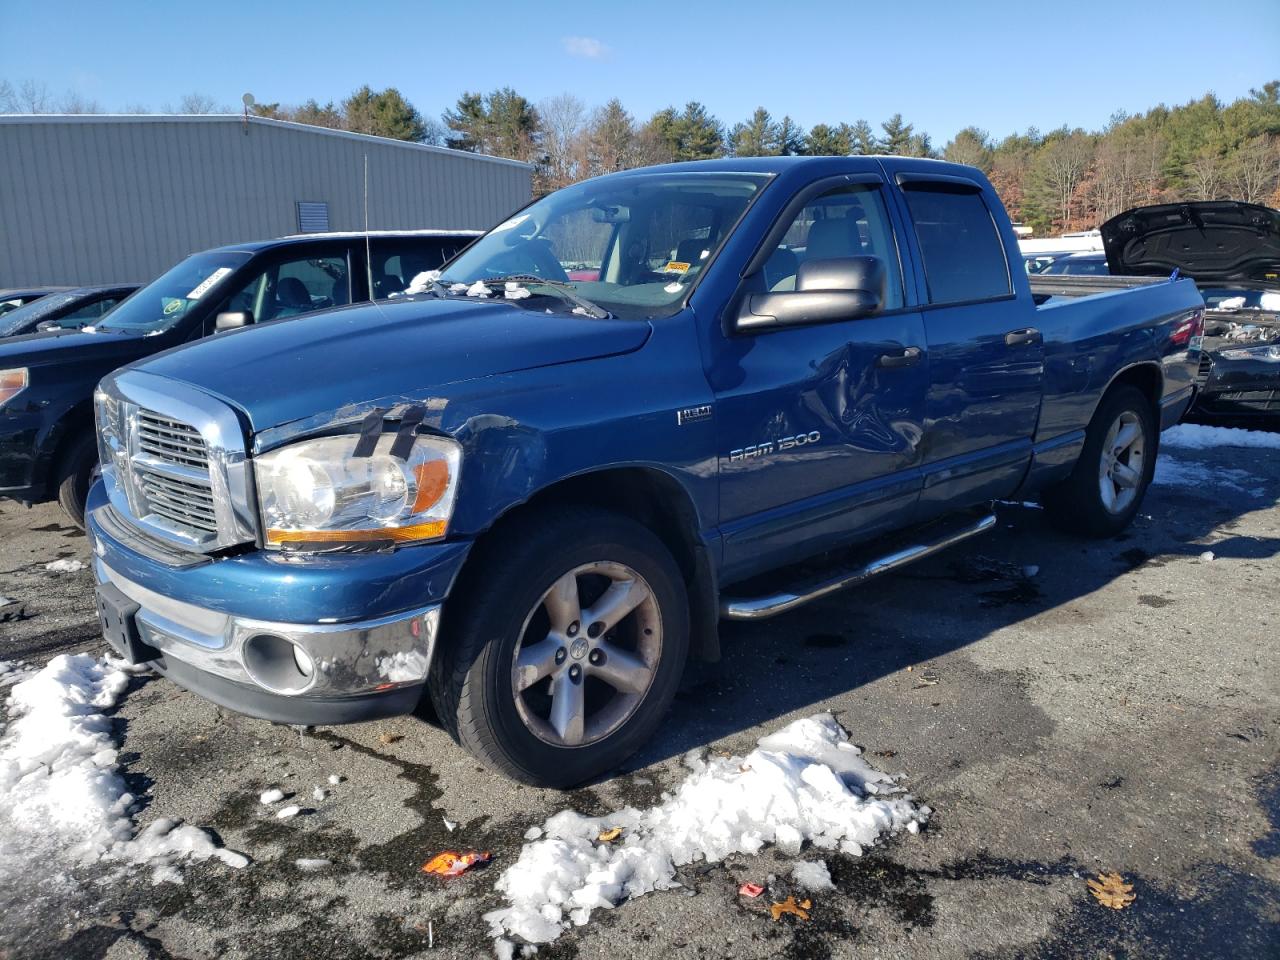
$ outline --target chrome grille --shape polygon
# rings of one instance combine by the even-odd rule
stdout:
[[[209,473],[209,460],[206,442],[198,430],[188,424],[146,409],[137,409],[134,423],[133,486],[145,514],[173,525],[179,532],[192,534],[199,538],[218,533],[217,513]]]
[[[138,413],[137,426],[137,440],[139,452],[169,462],[196,469],[208,471],[208,451],[204,440],[196,428],[145,410]]]

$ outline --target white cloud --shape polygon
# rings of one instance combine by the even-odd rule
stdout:
[[[567,53],[572,56],[596,60],[605,58],[611,50],[601,41],[592,37],[569,36],[562,38],[562,45]]]

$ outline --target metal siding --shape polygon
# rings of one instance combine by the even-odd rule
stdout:
[[[79,284],[150,280],[192,252],[227,243],[267,238],[297,232],[296,200],[325,200],[329,205],[331,230],[363,229],[362,158],[367,152],[370,166],[369,225],[371,229],[488,228],[531,197],[531,169],[453,153],[415,149],[377,140],[335,136],[282,125],[252,122],[246,137],[241,119],[52,118],[0,123],[0,153],[7,163],[0,198],[0,285]]]

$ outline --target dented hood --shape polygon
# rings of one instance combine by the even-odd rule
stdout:
[[[1198,282],[1231,280],[1280,281],[1280,212],[1263,206],[1235,201],[1205,201],[1146,206],[1128,210],[1105,222],[1100,229],[1110,273],[1117,275],[1145,275],[1168,276],[1175,269]]]
[[[246,414],[254,432],[390,396],[425,397],[446,384],[545,366],[630,352],[642,346],[652,330],[646,320],[607,320],[519,307],[502,301],[415,299],[347,307],[216,335],[199,342],[152,357],[141,366],[146,372],[183,381],[231,402]]]

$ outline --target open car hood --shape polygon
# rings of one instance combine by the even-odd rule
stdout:
[[[1235,201],[1204,201],[1147,206],[1131,209],[1103,223],[1100,230],[1111,274],[1168,276],[1175,269],[1196,281],[1248,280],[1280,283],[1280,212],[1263,206]]]

